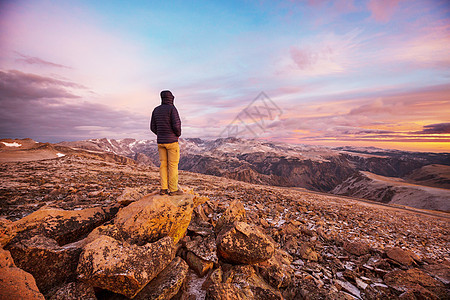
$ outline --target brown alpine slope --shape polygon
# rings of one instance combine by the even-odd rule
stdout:
[[[185,191],[195,190],[179,201],[180,208],[165,206],[170,196],[151,195],[159,190],[157,169],[127,161],[112,161],[100,156],[89,156],[74,151],[59,158],[35,161],[0,163],[0,220],[1,244],[6,262],[10,254],[13,260],[0,264],[0,274],[11,274],[21,269],[33,276],[40,291],[48,299],[122,299],[126,297],[138,299],[405,299],[448,299],[450,279],[450,217],[443,212],[438,217],[364,203],[337,196],[323,195],[281,187],[251,184],[230,179],[180,171],[180,183]],[[181,224],[175,235],[169,230],[162,230],[156,221],[145,222],[145,215],[156,216],[170,213],[175,218],[172,224]],[[141,234],[137,241],[122,219],[125,215],[148,226],[150,235]],[[6,294],[13,285],[1,281],[0,292]],[[9,293],[16,295],[21,284]],[[54,266],[68,266],[59,272]]]

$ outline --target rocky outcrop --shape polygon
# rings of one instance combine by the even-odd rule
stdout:
[[[142,245],[148,242],[153,242],[165,236],[171,236],[176,244],[185,234],[191,219],[192,212],[194,207],[194,195],[188,194],[178,196],[171,196],[149,195],[121,209],[117,214],[114,220],[114,225],[123,233],[129,243]]]
[[[23,240],[8,247],[17,266],[26,271],[32,274],[40,291],[46,293],[53,287],[76,278],[76,270],[79,256],[81,252],[81,248],[75,244],[60,247],[55,240],[41,235],[37,235],[27,240]]]
[[[132,245],[125,242],[120,242],[108,236],[100,236],[99,238],[85,246],[81,254],[77,270],[80,280],[84,281],[94,286],[109,290],[126,296],[132,298],[147,284],[163,270],[173,259],[175,255],[173,239],[167,236],[153,243],[149,243],[142,246]]]
[[[234,226],[229,229],[223,229],[217,238],[217,248],[219,254],[224,260],[235,263],[253,264],[267,260],[272,257],[275,247],[268,237],[259,229],[255,226],[242,222],[235,222]]]
[[[32,275],[19,268],[16,267],[12,258],[9,252],[0,248],[0,299],[21,299],[40,300],[44,300],[44,296],[40,292]]]
[[[55,266],[60,264],[69,248],[88,249],[98,272],[90,277],[84,275],[94,270],[94,264],[77,259],[77,279],[65,272],[72,268],[69,262],[60,270],[61,280],[46,289],[45,299],[125,299],[133,296],[131,291],[126,295],[127,286],[135,287],[136,296],[181,299],[285,299],[412,299],[417,298],[448,299],[449,270],[448,252],[445,246],[448,241],[448,222],[444,213],[436,213],[438,217],[397,208],[357,201],[336,196],[313,193],[301,190],[250,184],[198,174],[180,172],[183,183],[209,196],[210,200],[194,196],[190,222],[177,244],[173,244],[172,256],[160,267],[162,259],[157,255],[161,249],[150,246],[171,238],[170,231],[160,226],[163,233],[153,243],[130,239],[130,232],[118,227],[113,218],[91,230],[85,228],[69,236],[75,243],[56,242],[53,237],[63,240],[57,229],[63,229],[66,223],[64,216],[30,221],[37,225],[20,227],[21,231],[16,236],[11,222],[44,205],[73,210],[72,214],[96,207],[119,207],[118,198],[123,195],[122,208],[140,202],[139,196],[158,191],[158,173],[147,166],[118,164],[68,155],[60,159],[19,164],[1,164],[3,186],[1,214],[10,220],[0,221],[0,229],[7,247],[19,249],[31,264],[32,258],[50,265],[46,257],[54,257]],[[242,248],[249,232],[245,227],[259,230],[273,245],[274,251],[270,258],[256,263],[225,260],[218,247],[221,238],[233,231],[236,249]],[[129,213],[129,218],[140,218],[145,208]],[[42,272],[57,273],[48,266],[41,266]],[[248,246],[245,255],[260,255]],[[35,274],[36,282],[42,282],[43,274]],[[145,271],[147,267],[152,269],[152,275]],[[139,192],[134,197],[129,191]]]

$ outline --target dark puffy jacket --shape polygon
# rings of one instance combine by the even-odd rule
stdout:
[[[177,110],[175,106],[173,105],[174,97],[170,91],[162,91],[161,94],[161,102],[162,104],[155,108],[153,111],[151,119],[150,126],[151,131],[157,135],[157,143],[161,144],[177,142],[178,138],[181,134],[181,121]]]

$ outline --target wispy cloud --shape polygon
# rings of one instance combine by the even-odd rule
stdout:
[[[71,69],[73,68],[64,65],[58,64],[52,62],[46,61],[38,57],[33,57],[22,54],[18,52],[14,52],[21,57],[16,59],[17,62],[22,62],[27,64],[36,65],[47,67],[53,67],[67,69]]]

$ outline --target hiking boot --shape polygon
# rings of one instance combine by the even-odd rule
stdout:
[[[160,194],[161,195],[165,195],[169,194],[169,190],[167,189],[160,189],[159,195]]]
[[[169,192],[170,197],[171,196],[178,195],[183,195],[184,194],[183,191],[179,190],[173,192]]]

